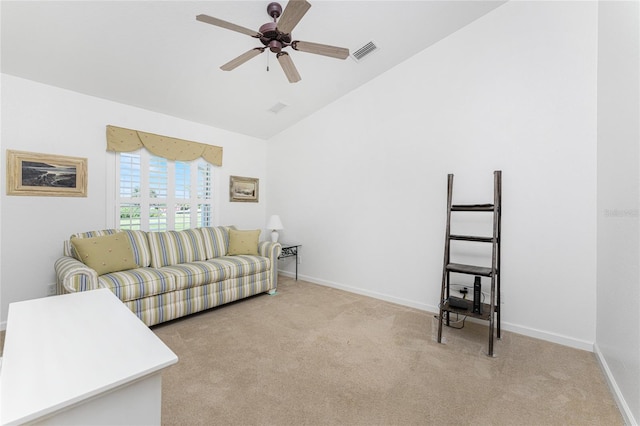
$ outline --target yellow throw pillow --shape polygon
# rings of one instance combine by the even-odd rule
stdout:
[[[262,230],[251,230],[245,231],[230,229],[229,232],[229,245],[227,255],[258,255],[258,248],[259,236]]]
[[[119,232],[114,234],[89,238],[78,238],[72,237],[71,242],[83,263],[96,271],[99,276],[108,273],[137,268],[133,252],[130,241],[126,233]]]

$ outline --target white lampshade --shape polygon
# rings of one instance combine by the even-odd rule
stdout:
[[[283,226],[280,217],[277,215],[271,215],[267,223],[267,228],[273,230],[282,230]]]
[[[279,236],[277,231],[283,229],[283,226],[280,217],[277,215],[271,215],[267,223],[267,229],[271,229],[272,230],[271,237],[272,242],[277,242]]]

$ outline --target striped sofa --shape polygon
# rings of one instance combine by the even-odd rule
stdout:
[[[258,255],[226,255],[229,244],[229,231],[236,228],[219,226],[192,229],[181,231],[149,232],[134,230],[121,230],[109,229],[75,234],[70,238],[89,238],[110,235],[120,231],[129,238],[136,268],[122,271],[100,274],[82,262],[70,239],[64,243],[64,254],[55,263],[58,294],[86,291],[101,288],[108,288],[147,325],[150,326],[264,292],[274,294],[277,286],[277,260],[281,252],[281,244],[268,241],[258,242]]]

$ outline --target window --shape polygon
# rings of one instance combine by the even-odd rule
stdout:
[[[178,230],[202,226],[211,226],[213,205],[212,196],[213,174],[212,165],[201,159],[188,162],[173,161],[151,155],[147,150],[131,153],[119,152],[116,156],[116,168],[118,172],[118,199],[119,221],[117,227],[121,229],[139,229],[151,231]]]

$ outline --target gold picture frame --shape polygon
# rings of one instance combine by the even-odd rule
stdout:
[[[7,195],[30,196],[87,197],[87,159],[83,158],[9,150],[7,150]]]
[[[235,176],[230,176],[230,202],[259,202],[259,179],[255,178]]]

